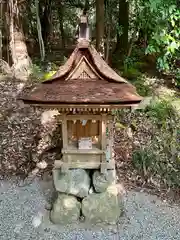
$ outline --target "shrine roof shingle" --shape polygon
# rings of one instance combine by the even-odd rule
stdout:
[[[135,87],[115,72],[103,59],[93,46],[87,41],[80,41],[75,49],[65,64],[59,68],[59,69],[52,77],[52,78],[40,84],[35,88],[28,93],[21,94],[20,99],[24,101],[24,103],[32,104],[45,104],[58,104],[56,105],[64,104],[68,105],[69,104],[106,104],[104,103],[113,104],[123,104],[132,105],[137,104],[143,99],[137,93]]]

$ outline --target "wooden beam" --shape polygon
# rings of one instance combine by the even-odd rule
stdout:
[[[99,114],[100,115],[96,114],[98,115],[93,114],[95,115],[91,114],[90,115],[86,114],[87,115],[79,114],[75,114],[73,115],[66,115],[66,120],[73,120],[71,121],[76,120],[95,120],[99,121],[97,120],[101,121],[102,120],[102,116]],[[57,118],[58,121],[63,121],[64,118],[63,115],[58,115]],[[112,120],[114,117],[111,115],[107,115],[107,120]]]
[[[37,106],[46,108],[57,109],[66,109],[67,107],[70,108],[76,108],[74,109],[81,108],[85,108],[94,109],[98,108],[99,109],[103,108],[103,112],[105,107],[106,108],[110,110],[115,109],[119,109],[125,107],[125,108],[130,107],[134,107],[139,105],[139,103],[127,104],[72,104],[67,102],[67,104],[49,104],[43,103],[45,104],[39,103],[40,104],[32,103],[28,103],[28,105]]]
[[[68,164],[68,169],[80,168],[85,169],[100,169],[101,165],[101,162],[76,162],[64,163],[63,161],[59,160],[55,160],[54,164],[54,168],[56,169],[63,168],[63,165],[66,165],[66,168]],[[108,163],[103,163],[104,168],[109,170],[111,169],[115,169],[115,162],[112,161]]]
[[[100,120],[102,119],[101,115],[94,115],[96,114],[92,115],[94,114],[88,115],[83,115],[85,114],[77,115],[79,114],[76,114],[72,115],[67,115],[66,118],[68,120]],[[113,119],[113,116],[112,115],[108,115],[107,118],[109,120]]]
[[[101,140],[101,144],[102,150],[106,150],[106,125],[107,121],[106,120],[106,115],[102,115],[101,118],[101,136],[102,136]]]
[[[105,154],[105,151],[104,150],[96,149],[65,149],[63,148],[61,152],[63,153],[61,154],[89,154],[87,155],[92,154],[98,155],[101,154]]]

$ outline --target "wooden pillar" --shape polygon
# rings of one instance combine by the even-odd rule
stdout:
[[[114,163],[113,154],[113,120],[110,120],[108,124],[108,132],[109,136],[108,137],[108,142],[109,146],[110,156],[109,162]]]
[[[63,149],[65,149],[66,150],[68,145],[68,141],[67,130],[67,123],[66,114],[63,115],[62,124],[62,128],[63,142]]]
[[[107,167],[106,156],[106,132],[107,120],[106,115],[103,114],[102,116],[101,125],[101,147],[104,152],[102,155],[101,160],[101,173],[104,173],[105,172],[107,168],[106,165]]]
[[[62,123],[62,129],[63,145],[63,150],[67,150],[68,146],[68,138],[67,125],[67,121],[66,114],[63,114]],[[64,162],[61,169],[62,172],[67,172],[68,170],[68,162],[66,154],[64,154],[63,157],[63,162]]]

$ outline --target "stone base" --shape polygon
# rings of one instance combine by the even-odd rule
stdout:
[[[50,216],[52,222],[62,224],[67,224],[75,222],[81,218],[85,218],[85,221],[90,222],[94,224],[99,223],[112,224],[116,224],[122,212],[122,192],[116,184],[116,174],[115,170],[107,170],[107,172],[103,174],[96,170],[96,171],[90,173],[83,169],[72,169],[65,173],[61,173],[60,170],[54,170],[53,173],[55,188],[59,192],[58,197],[53,206]],[[78,200],[81,199],[81,202]]]
[[[116,171],[114,170],[108,170],[103,174],[99,172],[101,171],[95,171],[93,174],[93,184],[96,192],[102,192],[106,191],[107,188],[111,185],[116,183]]]
[[[88,196],[83,199],[82,204],[82,213],[85,217],[86,220],[93,223],[101,223],[112,224],[116,224],[122,212],[122,203],[116,185],[112,185],[107,188],[106,192],[100,193],[95,193]]]
[[[79,220],[80,214],[81,203],[79,202],[78,201],[76,197],[67,195],[65,194],[59,194],[53,206],[53,208],[50,214],[50,218],[53,223],[58,224],[68,224],[73,223]]]
[[[53,174],[54,184],[57,191],[60,192],[73,195],[82,198],[89,195],[88,194],[90,187],[90,178],[86,170],[82,169],[75,169],[69,170],[65,173],[61,173],[61,171],[56,169],[57,170],[53,170]]]

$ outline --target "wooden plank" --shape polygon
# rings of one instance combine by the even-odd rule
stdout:
[[[84,137],[91,137],[90,131],[91,127],[91,120],[85,120],[87,121],[85,125],[83,126],[82,126],[84,130]]]
[[[101,162],[70,162],[72,163],[68,163],[68,169],[80,168],[85,169],[100,169],[101,165]],[[62,168],[64,164],[64,162],[60,160],[55,160],[54,164],[54,168],[57,169]],[[106,165],[104,162],[104,166],[106,170],[107,168],[108,170],[113,169],[115,168],[115,164],[112,160],[110,163],[106,163]],[[67,164],[66,162],[65,164]]]
[[[67,115],[67,120],[101,120],[101,115],[94,115],[96,114],[92,115],[94,114],[85,115],[81,114],[81,115],[76,114],[78,115]]]
[[[77,140],[79,140],[83,135],[83,130],[80,120],[77,120],[76,124],[76,128]]]
[[[106,150],[106,115],[102,115],[101,128],[101,134],[102,138],[101,136],[101,142],[102,150]]]
[[[104,151],[105,153],[106,149],[106,130],[107,122],[106,115],[103,114],[102,116],[101,127],[101,145],[102,151]],[[106,160],[106,156],[104,155],[103,154],[101,158],[102,160],[101,169],[101,173],[105,173],[106,169],[106,164],[105,166]]]
[[[99,122],[99,141],[100,147],[102,150],[102,125],[101,121],[102,121],[102,117],[101,115],[101,119]]]
[[[73,135],[77,140],[77,121],[73,120],[72,119],[72,124],[73,128],[72,126],[73,130]]]
[[[98,125],[99,121],[93,122],[91,120],[90,129],[90,135],[94,137],[94,136],[98,136],[99,134],[99,123]]]
[[[111,158],[111,160],[114,160],[113,155],[113,149],[114,141],[113,128],[113,121],[114,120],[110,121],[110,144],[109,142],[110,146]]]
[[[113,120],[109,121],[108,126],[108,145],[110,146],[108,146],[110,153],[110,157],[109,161],[113,160],[112,159],[113,145],[113,121],[111,121]]]
[[[69,104],[67,103],[66,105],[62,104],[47,104],[49,103],[45,104],[46,103],[42,104],[40,103],[38,104],[28,103],[29,105],[36,106],[40,106],[45,108],[49,108],[54,110],[55,109],[64,109],[62,108],[66,109],[68,105],[68,108],[73,108],[77,109],[77,107],[80,108],[86,109],[85,108],[91,109],[98,108],[98,109],[103,108],[103,109],[106,108],[111,110],[112,109],[117,109],[115,108],[119,109],[125,107],[125,108],[130,107],[134,107],[139,105],[139,103],[127,104],[85,104],[87,105],[83,104]]]
[[[65,149],[63,148],[61,152],[63,153],[61,154],[89,154],[87,155],[98,154],[96,155],[104,154],[105,152],[105,150],[97,149],[99,148],[87,149]]]
[[[92,155],[82,154],[67,154],[66,156],[68,160],[68,162],[101,162],[101,155],[97,155],[93,154]]]
[[[63,146],[63,149],[67,149],[68,147],[68,138],[67,123],[66,114],[63,114],[62,129]],[[62,168],[62,172],[67,172],[68,170],[68,164],[66,164],[67,160],[66,156],[63,156],[63,160],[65,164],[64,165]]]
[[[73,125],[74,127],[73,121],[67,121],[67,130],[68,136],[68,140],[71,139],[74,134],[74,132]],[[69,142],[68,143],[69,145]]]
[[[68,139],[71,139],[72,137],[73,136],[77,138],[77,140],[82,137],[94,137],[99,135],[99,129],[98,120],[93,120],[96,122],[94,122],[91,120],[87,120],[87,123],[83,126],[80,120],[76,120],[76,122],[74,125],[73,121],[75,120],[68,120],[67,123]]]
[[[67,127],[67,123],[66,116],[64,113],[63,117],[62,126],[62,130],[63,144],[63,148],[66,149],[67,149],[68,144],[68,140],[67,136],[68,138],[67,134],[68,136]]]

